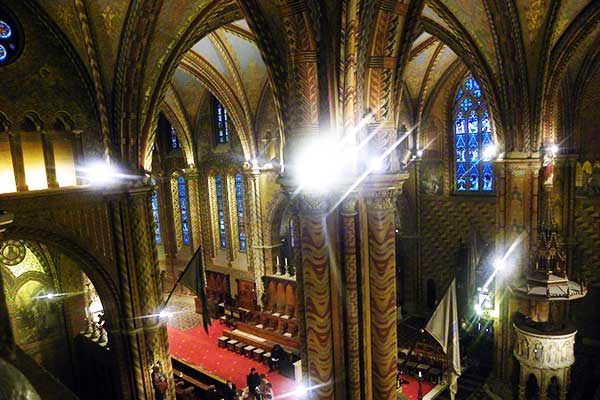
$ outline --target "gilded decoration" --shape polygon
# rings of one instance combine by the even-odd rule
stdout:
[[[106,5],[102,11],[101,13],[104,23],[104,28],[109,37],[113,37],[115,30],[114,19],[117,15],[111,6],[112,5]]]
[[[1,263],[7,266],[14,266],[20,263],[25,259],[26,253],[26,249],[24,245],[19,241],[13,240],[9,240],[2,243],[0,247],[0,263]]]
[[[178,174],[174,174],[171,178],[171,196],[173,211],[173,217],[174,221],[175,231],[177,250],[180,251],[183,247],[183,235],[181,221],[181,211],[179,203]]]

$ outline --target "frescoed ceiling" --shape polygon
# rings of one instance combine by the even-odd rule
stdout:
[[[268,83],[266,66],[257,47],[252,33],[245,20],[239,20],[224,26],[209,34],[194,45],[184,57],[184,63],[178,67],[172,80],[172,84],[186,112],[188,121],[193,131],[196,126],[201,101],[208,86],[213,87],[217,86],[222,89],[221,93],[213,89],[213,94],[223,103],[233,95],[235,99],[234,103],[240,106],[242,123],[245,127],[238,127],[239,130],[256,126],[256,117],[263,92],[269,87],[268,92],[272,97],[272,92]],[[207,66],[208,76],[212,76],[211,82],[205,82],[207,75],[188,67],[186,63]],[[226,84],[224,89],[220,83]]]
[[[428,100],[433,93],[434,89],[449,68],[459,61],[457,55],[446,45],[437,38],[427,33],[422,33],[413,44],[404,76],[405,90],[404,98],[411,104],[414,122],[419,119]]]

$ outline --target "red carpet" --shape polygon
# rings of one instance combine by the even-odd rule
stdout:
[[[252,367],[256,368],[259,374],[266,374],[268,381],[272,383],[276,399],[284,398],[291,400],[298,399],[293,393],[297,388],[296,382],[276,373],[269,373],[267,366],[242,356],[218,347],[217,340],[222,334],[224,327],[215,321],[209,329],[208,336],[200,325],[185,332],[172,327],[168,327],[169,340],[171,353],[177,357],[202,368],[223,378],[228,379],[235,383],[238,388],[246,387],[246,376]],[[409,381],[408,385],[403,385],[403,394],[410,400],[417,400],[418,383],[415,378],[403,375],[403,379]],[[433,389],[434,384],[424,381],[422,384],[423,396]]]
[[[224,327],[215,321],[209,329],[208,336],[200,325],[187,331],[182,331],[168,326],[168,332],[171,354],[188,362],[226,379],[230,379],[238,388],[246,387],[246,376],[252,367],[256,368],[259,374],[266,374],[268,381],[272,383],[276,398],[297,399],[294,395],[286,395],[294,392],[297,388],[296,382],[275,372],[269,374],[267,366],[242,356],[218,347],[217,340],[222,334]]]
[[[403,389],[402,394],[408,398],[406,399],[413,400],[417,400],[418,396],[418,380],[411,376],[406,375],[402,375],[403,380],[409,381],[409,383],[402,386]],[[427,381],[422,381],[422,390],[423,396],[430,392],[436,385]]]

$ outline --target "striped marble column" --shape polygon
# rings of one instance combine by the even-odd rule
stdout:
[[[346,369],[348,399],[353,400],[361,400],[361,394],[360,347],[360,328],[358,294],[358,276],[356,234],[357,198],[354,196],[350,196],[342,202],[341,212],[342,226],[343,232],[342,243],[343,265],[345,280],[345,302],[346,322],[345,326],[346,336],[346,350],[347,354]]]
[[[370,301],[371,310],[372,378],[372,389],[373,399],[382,400],[396,399],[397,343],[396,320],[396,278],[395,255],[395,226],[394,213],[396,192],[392,190],[370,190],[365,193],[368,233]]]
[[[297,280],[302,299],[303,307],[299,311],[302,324],[303,361],[308,378],[308,384],[312,389],[310,393],[310,399],[334,399],[334,373],[332,329],[332,311],[330,266],[326,236],[327,232],[326,223],[327,202],[325,197],[320,195],[303,194],[298,196],[301,240],[301,254],[302,262],[299,266],[297,273]]]

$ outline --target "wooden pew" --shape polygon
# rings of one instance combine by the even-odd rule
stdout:
[[[200,367],[187,362],[172,355],[172,363],[174,375],[179,376],[187,383],[197,388],[203,392],[207,391],[213,385],[221,395],[222,394],[227,383],[227,380],[203,369]]]

